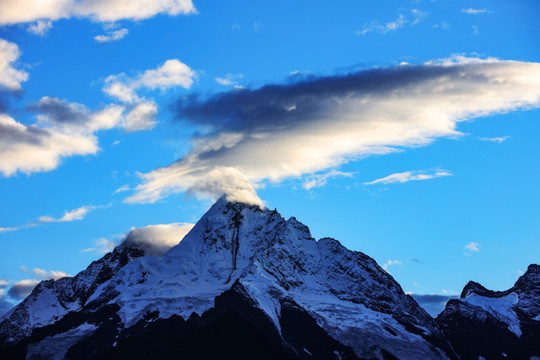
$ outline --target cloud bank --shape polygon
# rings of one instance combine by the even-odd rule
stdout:
[[[172,247],[178,244],[193,227],[195,224],[187,223],[174,223],[170,224],[166,224],[150,225],[139,228],[134,227],[124,241],[123,244],[127,245],[131,245],[144,250],[145,255],[157,256],[161,256]]]
[[[458,298],[458,296],[443,295],[433,294],[411,294],[411,295],[421,307],[425,309],[432,317],[436,317],[439,313],[443,311],[449,299]]]
[[[87,18],[97,22],[112,22],[125,19],[132,20],[140,20],[149,18],[159,14],[167,14],[173,16],[181,14],[188,14],[197,12],[191,0],[66,0],[2,0],[0,4],[0,25],[6,25],[46,20],[55,20],[71,18]]]
[[[198,128],[201,132],[194,138],[191,152],[172,164],[141,175],[142,182],[125,201],[135,203],[155,202],[171,194],[182,192],[189,192],[214,197],[220,192],[253,203],[260,203],[250,184],[260,185],[267,181],[274,182],[335,168],[343,164],[376,154],[386,154],[412,147],[425,146],[442,137],[453,137],[461,134],[457,129],[459,122],[483,116],[540,106],[540,63],[457,57],[416,65],[406,65],[355,72],[343,75],[304,78],[292,83],[267,85],[257,89],[244,89],[221,93],[205,98],[193,95],[179,99],[174,106],[178,120]]]

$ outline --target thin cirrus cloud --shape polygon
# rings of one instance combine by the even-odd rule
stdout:
[[[464,13],[474,15],[481,14],[492,13],[493,11],[486,8],[480,9],[469,8],[465,8],[461,10]]]
[[[98,209],[108,208],[111,205],[102,205],[98,206],[90,205],[86,205],[72,210],[66,210],[62,216],[56,218],[47,215],[38,217],[37,221],[29,221],[22,225],[11,227],[0,227],[0,233],[5,232],[11,232],[16,231],[22,229],[34,227],[44,224],[49,223],[60,223],[76,221],[83,220],[87,215],[89,213]]]
[[[405,15],[400,12],[395,20],[385,23],[380,23],[379,21],[375,21],[365,24],[362,30],[354,32],[357,35],[365,35],[370,32],[376,32],[384,34],[395,31],[404,27],[408,25],[415,25],[419,23],[428,15],[426,12],[416,9],[412,9]]]
[[[111,31],[104,35],[98,35],[93,38],[99,43],[107,43],[117,41],[122,39],[129,33],[128,29],[124,28],[120,29]]]
[[[216,77],[215,79],[216,83],[217,83],[223,86],[233,86],[236,88],[244,88],[238,83],[238,79],[241,79],[245,76],[242,74],[233,74],[229,73],[222,77]]]
[[[322,174],[314,174],[305,179],[302,185],[304,189],[309,190],[317,187],[321,187],[327,184],[327,183],[330,178],[341,177],[353,177],[354,173],[349,172],[345,172],[334,169]]]
[[[498,143],[502,143],[509,139],[511,137],[509,136],[503,136],[501,137],[480,137],[479,140],[490,142]]]
[[[399,173],[395,173],[379,179],[374,180],[369,182],[365,182],[364,185],[385,184],[405,183],[411,181],[418,181],[425,180],[454,175],[449,172],[445,170],[440,169],[433,171],[420,170],[422,171],[407,171]]]
[[[45,35],[52,27],[52,21],[48,20],[38,20],[38,21],[32,24],[31,24],[27,27],[27,31],[33,34],[41,36]]]
[[[470,242],[469,244],[465,245],[465,247],[468,251],[473,252],[479,252],[480,250],[480,244],[475,242]]]
[[[344,75],[304,78],[292,83],[267,85],[260,88],[235,90],[204,98],[194,95],[180,98],[174,107],[178,121],[197,127],[202,131],[193,140],[191,152],[170,165],[139,175],[142,181],[125,201],[129,203],[153,203],[174,193],[185,192],[205,197],[215,198],[225,194],[232,200],[261,204],[252,186],[294,178],[336,168],[341,165],[372,155],[393,153],[411,147],[425,146],[442,137],[454,137],[462,134],[457,129],[459,122],[489,115],[540,106],[540,63],[471,58],[458,56],[417,65],[407,65],[354,72]]]
[[[38,222],[44,223],[57,222],[69,222],[81,220],[85,218],[87,214],[98,209],[104,208],[108,206],[100,206],[87,205],[71,210],[63,212],[65,213],[60,217],[56,218],[49,216],[42,216],[38,218]]]
[[[20,23],[28,23],[43,20],[55,20],[73,18],[87,18],[97,22],[114,22],[120,20],[140,20],[149,18],[159,14],[167,14],[173,16],[181,14],[191,14],[197,12],[191,0],[112,0],[108,1],[94,0],[4,0],[0,2],[0,25],[8,25]]]
[[[20,51],[17,45],[3,39],[0,39],[0,89],[4,88],[10,91],[21,91],[21,83],[28,80],[28,73],[22,70],[16,68],[17,61],[20,56]]]

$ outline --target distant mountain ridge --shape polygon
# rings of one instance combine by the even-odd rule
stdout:
[[[133,245],[122,244],[74,277],[40,283],[22,303],[0,318],[0,353],[13,358],[81,359],[158,358],[216,359],[458,359],[463,346],[454,326],[451,314],[462,314],[447,309],[436,320],[429,316],[410,296],[405,294],[398,283],[369,256],[347,249],[332,238],[313,239],[308,228],[293,217],[286,220],[278,212],[256,206],[226,201],[221,197],[180,242],[161,257],[149,256]],[[531,296],[526,316],[539,315],[537,287],[526,288],[530,281],[538,281],[528,271],[521,279],[519,296]],[[463,299],[451,303],[459,307]]]

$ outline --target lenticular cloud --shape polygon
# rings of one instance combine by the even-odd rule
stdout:
[[[409,147],[426,146],[438,138],[461,135],[457,128],[459,122],[493,114],[538,107],[540,103],[540,63],[457,57],[424,63],[420,65],[403,65],[325,77],[310,77],[295,83],[267,85],[261,88],[236,90],[215,95],[204,99],[195,96],[179,99],[175,106],[178,120],[201,128],[204,134],[194,139],[191,152],[171,165],[141,175],[142,182],[126,202],[154,202],[173,193],[191,192],[212,197],[221,192],[227,194],[254,194],[251,184],[260,184],[266,181],[278,182],[284,179],[322,171],[371,155],[395,152]],[[260,202],[255,195],[246,197],[251,204]],[[224,189],[219,179],[220,172],[227,185]]]

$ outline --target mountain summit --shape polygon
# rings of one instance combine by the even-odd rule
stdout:
[[[123,244],[74,277],[40,283],[30,296],[0,319],[0,352],[15,358],[143,358],[230,359],[456,359],[456,355],[437,321],[429,316],[410,296],[405,294],[398,283],[369,256],[347,249],[332,238],[313,239],[308,228],[293,217],[286,220],[275,210],[228,201],[222,198],[216,202],[179,244],[160,257],[146,255],[132,244]]]

